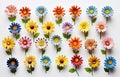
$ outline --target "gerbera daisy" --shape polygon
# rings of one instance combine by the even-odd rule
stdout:
[[[113,14],[113,9],[109,6],[104,6],[106,7],[102,8],[102,14],[104,17],[108,17],[107,18],[112,16]]]

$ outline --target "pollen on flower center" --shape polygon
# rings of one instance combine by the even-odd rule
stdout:
[[[31,24],[30,29],[34,29],[34,26],[32,25]]]
[[[31,64],[32,62],[31,58],[29,61],[28,59],[28,64]]]
[[[94,12],[94,10],[92,9],[89,11],[92,15]]]
[[[106,40],[105,45],[109,46],[111,44],[109,43],[111,42],[107,41]]]
[[[23,14],[27,14],[27,11],[23,11]]]
[[[59,38],[55,37],[57,38],[54,38],[54,42],[58,43],[59,42]]]
[[[61,64],[65,62],[64,61],[62,58],[60,61]]]
[[[13,62],[12,60],[11,65],[14,66],[15,64],[14,60]]]
[[[110,10],[105,10],[105,13],[108,14],[110,13]]]
[[[12,43],[9,41],[7,41],[7,45],[10,45]]]
[[[75,62],[78,62],[80,60],[77,58],[76,57]]]
[[[109,59],[108,64],[112,64],[112,60],[110,60]]]
[[[103,30],[104,29],[104,25],[100,25],[99,28],[99,29]]]
[[[82,25],[82,28],[85,29],[86,29],[86,25]]]
[[[13,30],[17,30],[17,26],[13,26]]]
[[[44,59],[44,62],[45,64],[48,63],[48,59]]]
[[[40,12],[38,13],[43,14],[44,10],[43,11],[42,9],[38,11]]]
[[[45,42],[43,41],[39,41],[39,46],[44,46]]]
[[[25,39],[23,42],[24,45],[27,45],[27,41]]]
[[[65,28],[67,29],[65,30],[69,30],[70,28],[70,26],[68,24]]]

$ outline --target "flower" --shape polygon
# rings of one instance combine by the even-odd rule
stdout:
[[[69,46],[73,49],[78,50],[82,45],[81,41],[82,42],[83,41],[79,39],[81,38],[75,37],[73,39],[72,37],[69,41]]]
[[[100,64],[100,60],[95,56],[91,56],[88,60],[89,64],[93,69],[98,67]]]
[[[48,10],[46,10],[48,9],[43,6],[39,6],[35,9],[37,10],[35,11],[37,16],[41,17],[46,15]]]
[[[51,42],[51,43],[55,45],[56,47],[56,45],[60,45],[62,41],[62,38],[58,35],[54,35],[53,37],[52,35]]]
[[[19,23],[17,23],[13,22],[12,24],[11,22],[10,28],[7,29],[9,29],[11,33],[16,34],[17,34],[21,31],[21,27]]]
[[[87,15],[91,17],[93,17],[97,15],[97,8],[94,6],[89,6],[86,11]]]
[[[36,24],[37,23],[31,20],[29,21],[28,21],[25,27],[28,32],[32,34],[36,33],[36,32],[38,29],[38,25]]]
[[[19,14],[22,16],[20,17],[26,18],[30,17],[31,13],[29,12],[31,11],[30,8],[25,6],[26,7],[23,7],[21,8]]]
[[[64,24],[63,22],[62,28],[65,33],[69,34],[73,29],[73,25],[71,23],[67,22],[65,22]]]
[[[106,24],[103,22],[98,22],[96,26],[96,31],[101,32],[105,32],[107,28]]]
[[[89,50],[90,51],[95,50],[93,49],[97,47],[97,42],[93,39],[87,39],[85,42],[85,48]]]
[[[107,18],[112,16],[113,14],[113,9],[109,6],[104,6],[106,7],[102,8],[102,14],[104,17],[108,17]]]
[[[9,5],[7,6],[5,11],[8,16],[15,16],[17,13],[17,8],[13,5]]]
[[[2,42],[3,47],[7,49],[8,50],[12,50],[15,45],[15,42],[13,38],[9,36],[7,37],[5,37]]]
[[[114,44],[112,38],[108,37],[104,37],[103,39],[102,37],[102,42],[103,46],[107,49],[111,49],[112,48]]]
[[[50,66],[51,62],[51,60],[49,56],[43,56],[40,60],[41,64],[44,66]]]
[[[82,56],[81,58],[80,55],[74,55],[71,60],[71,62],[75,67],[79,67],[83,62]]]
[[[111,69],[115,67],[116,65],[116,59],[114,57],[110,56],[108,57],[104,60],[104,64],[106,68]]]
[[[82,22],[78,25],[80,30],[83,32],[88,32],[90,28],[90,24],[86,21],[84,21]]]
[[[69,8],[70,15],[73,17],[77,17],[80,16],[80,15],[82,11],[80,8],[81,7],[79,7],[76,5],[77,6],[73,5],[75,6],[71,6],[71,8]]]
[[[58,5],[55,9],[54,7],[53,13],[54,11],[54,15],[57,17],[55,18],[61,18],[65,15],[65,11],[63,7],[59,6]]]

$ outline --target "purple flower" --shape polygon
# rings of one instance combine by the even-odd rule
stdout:
[[[63,22],[62,28],[65,33],[69,34],[73,29],[73,25],[71,23],[67,22],[65,22],[64,24]]]

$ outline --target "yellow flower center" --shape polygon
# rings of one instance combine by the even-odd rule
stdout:
[[[44,59],[44,62],[45,64],[48,63],[48,59]]]
[[[92,15],[94,12],[94,10],[92,9],[89,11]]]
[[[55,37],[57,38],[54,38],[54,42],[58,43],[60,41],[59,38]]]
[[[109,59],[108,64],[112,64],[112,60],[110,60]]]
[[[27,45],[27,41],[25,39],[23,42],[24,45]]]
[[[42,9],[38,11],[40,12],[38,13],[43,14],[44,10],[43,11]]]
[[[23,14],[27,14],[27,11],[23,11]]]
[[[31,58],[29,61],[28,59],[28,64],[31,64],[32,62]]]
[[[105,45],[109,46],[111,44],[109,43],[111,42],[107,41],[106,40]]]
[[[14,11],[11,7],[9,10],[10,13],[13,13]]]
[[[17,26],[13,26],[13,30],[17,30]]]
[[[34,29],[34,25],[32,25],[31,24],[30,29]]]
[[[77,58],[76,57],[75,62],[79,62],[79,59]]]
[[[45,42],[41,40],[40,42],[39,40],[39,46],[44,46]]]
[[[103,30],[104,29],[104,25],[100,25],[99,28],[99,29]]]
[[[13,62],[12,60],[11,65],[14,66],[15,64],[14,60]]]
[[[65,62],[64,61],[62,58],[60,61],[61,64]]]
[[[86,29],[86,25],[85,24],[81,26],[83,27],[81,28]]]
[[[109,14],[110,12],[110,10],[105,10],[105,14]]]
[[[67,30],[71,29],[70,28],[70,26],[68,25],[64,28]]]
[[[6,42],[8,46],[9,45],[12,43],[9,41]]]

